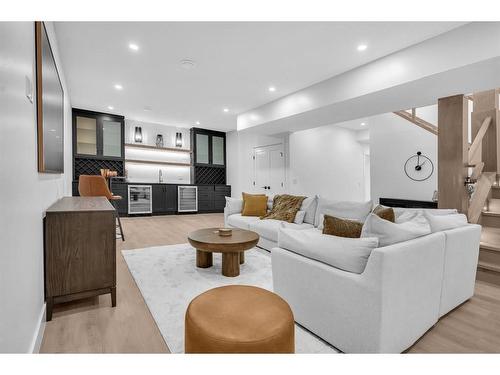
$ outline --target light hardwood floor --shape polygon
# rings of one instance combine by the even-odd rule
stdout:
[[[125,242],[117,241],[117,307],[112,309],[109,295],[102,296],[58,306],[54,310],[53,321],[47,322],[41,351],[47,353],[169,353],[168,349],[129,271],[121,253],[121,249],[131,249],[170,244],[185,243],[187,233],[195,229],[212,226],[217,227],[223,224],[223,214],[205,214],[199,215],[161,216],[122,219],[126,238]],[[475,297],[444,317],[409,350],[410,353],[445,353],[500,352],[500,287],[490,284],[477,281]]]

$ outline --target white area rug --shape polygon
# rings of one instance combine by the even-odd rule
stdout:
[[[272,290],[271,256],[268,252],[255,248],[245,252],[245,262],[240,268],[240,276],[233,278],[228,278],[221,275],[221,254],[214,254],[214,264],[212,268],[203,269],[195,267],[195,250],[188,244],[173,245],[132,250],[123,250],[122,252],[130,270],[171,352],[176,353],[184,353],[184,322],[185,312],[189,303],[193,298],[207,290],[216,287],[234,284],[254,285],[268,290]],[[338,353],[335,349],[308,331],[296,325],[296,353]]]

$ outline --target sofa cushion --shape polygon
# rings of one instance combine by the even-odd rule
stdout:
[[[332,235],[340,237],[353,238],[360,238],[362,229],[363,223],[353,220],[343,219],[328,215],[324,215],[323,229],[322,232],[323,234]]]
[[[233,214],[228,217],[227,222],[230,226],[238,228],[243,229],[249,230],[249,225],[254,222],[259,221],[260,221],[259,217],[253,216],[243,216],[240,214]]]
[[[371,201],[365,202],[343,201],[336,201],[327,199],[320,197],[318,201],[318,207],[316,213],[315,225],[319,229],[323,229],[323,220],[322,215],[326,214],[340,218],[364,222],[367,216],[371,211],[373,205]]]
[[[272,241],[277,242],[278,240],[278,233],[281,227],[297,230],[300,230],[313,228],[314,227],[310,224],[305,223],[301,224],[288,223],[283,221],[271,219],[267,219],[265,220],[260,220],[250,223],[249,229],[259,234],[260,236]]]
[[[395,215],[395,222],[400,223],[415,219],[420,214],[422,218],[424,213],[435,216],[440,216],[454,214],[458,213],[456,209],[431,209],[411,208],[407,208],[395,207],[393,208]]]
[[[430,227],[427,221],[420,213],[414,220],[410,220],[402,223],[393,223],[387,220],[381,218],[375,214],[371,213],[367,218],[362,228],[361,237],[364,238],[378,237],[380,246],[387,246],[392,244],[409,240],[432,233],[431,232]]]
[[[317,195],[313,197],[307,197],[307,198],[303,200],[300,210],[305,212],[304,222],[309,224],[313,224],[314,225],[319,196]]]
[[[364,271],[367,261],[373,249],[378,247],[378,238],[345,238],[322,234],[321,231],[315,228],[298,231],[285,228],[281,228],[279,234],[278,246],[311,259],[322,262],[339,269],[350,272],[359,274]]]
[[[225,197],[226,201],[226,210],[228,215],[230,215],[237,214],[242,212],[243,203],[243,199],[234,198],[230,197]]]
[[[467,217],[463,214],[438,215],[433,215],[426,212],[424,214],[430,225],[431,230],[433,233],[436,232],[448,230],[456,228],[467,225],[468,223]]]

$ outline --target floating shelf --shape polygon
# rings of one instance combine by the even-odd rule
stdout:
[[[126,143],[124,147],[129,147],[136,148],[153,150],[164,151],[169,151],[178,152],[189,153],[193,152],[191,150],[178,148],[158,147],[149,145],[135,144],[130,144]]]
[[[164,161],[159,161],[141,160],[129,159],[125,159],[125,162],[138,163],[148,164],[161,165],[183,166],[189,166],[190,168],[191,164],[189,163],[172,162]]]

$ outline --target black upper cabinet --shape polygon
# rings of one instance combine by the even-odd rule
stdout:
[[[75,157],[82,157],[94,159],[120,160],[124,158],[124,117],[121,116],[73,108],[73,153]]]
[[[207,166],[225,168],[226,162],[226,135],[224,132],[220,132],[197,128],[191,128],[191,139],[194,158],[194,166]]]

